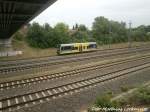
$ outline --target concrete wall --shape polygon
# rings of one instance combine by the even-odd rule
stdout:
[[[21,51],[7,51],[3,52],[0,52],[0,57],[4,57],[13,56],[22,55],[24,53]]]

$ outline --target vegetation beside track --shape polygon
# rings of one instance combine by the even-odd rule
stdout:
[[[127,99],[123,99],[119,100],[123,105],[129,105],[136,106],[149,105],[150,107],[150,87],[141,87],[129,97]]]
[[[8,61],[9,60],[26,59],[31,58],[37,58],[44,57],[55,56],[58,54],[56,53],[57,49],[55,48],[51,48],[43,49],[37,48],[33,48],[27,45],[28,44],[24,41],[18,41],[13,39],[12,44],[13,44],[13,48],[14,50],[18,50],[19,52],[19,50],[23,51],[23,54],[21,55],[9,57],[0,57],[0,60]],[[102,50],[111,48],[112,49],[119,48],[128,47],[128,43],[120,43],[116,44],[112,44],[111,46],[107,45],[98,46],[100,47],[98,48]],[[132,45],[132,47],[139,46],[143,46],[149,44],[149,42],[133,42]]]
[[[14,37],[14,39],[19,40],[19,41],[23,39],[21,37],[25,37],[25,41],[27,42],[29,46],[36,48],[42,48],[40,49],[51,48],[56,48],[58,44],[71,43],[75,43],[80,42],[80,43],[84,42],[95,41],[99,44],[97,45],[103,45],[119,43],[123,43],[128,42],[129,33],[129,29],[126,24],[125,22],[120,22],[112,20],[110,20],[107,18],[101,16],[95,18],[91,29],[90,29],[83,24],[77,24],[72,27],[74,28],[69,28],[69,26],[65,23],[58,23],[53,27],[52,27],[47,23],[43,25],[41,25],[38,23],[33,23],[27,26],[26,29],[26,33],[25,33],[21,36],[21,33],[18,32]],[[130,32],[130,36],[132,39],[130,40],[137,42],[145,42],[150,40],[150,26],[146,26],[142,25],[136,28],[132,28],[132,32]]]
[[[114,100],[112,100],[114,96],[115,95],[111,92],[108,92],[105,94],[97,98],[95,102],[91,108],[89,108],[88,112],[96,112],[93,110],[93,106],[95,108],[120,108],[135,107],[145,107],[145,108],[150,106],[150,86],[143,86],[139,87],[134,91],[130,93],[128,95],[128,92],[126,97],[122,96],[122,97],[118,99],[118,98]],[[123,92],[125,92],[125,93],[129,91],[129,90]],[[113,112],[117,112],[115,111],[110,111]],[[132,89],[130,90],[132,91]]]
[[[11,57],[6,57],[0,58],[0,60],[6,60],[28,58],[38,57],[47,56],[51,56],[56,55],[56,48],[58,44],[66,43],[87,42],[92,41],[96,41],[100,47],[100,49],[109,48],[117,48],[113,46],[121,47],[124,46],[128,46],[128,40],[129,30],[127,27],[126,23],[122,22],[114,21],[104,17],[96,17],[94,21],[91,29],[90,29],[83,24],[76,24],[72,27],[74,28],[69,28],[67,24],[63,23],[59,23],[52,27],[47,23],[43,25],[38,24],[40,23],[35,23],[28,25],[19,31],[14,35],[12,39],[13,49],[16,50],[23,51],[23,55],[19,56]],[[132,42],[136,43],[140,43],[147,42],[150,40],[150,26],[146,26],[142,25],[136,28],[132,28],[131,37]]]

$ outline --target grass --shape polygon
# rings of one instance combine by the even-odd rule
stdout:
[[[122,92],[126,92],[130,89],[132,89],[132,87],[126,86],[122,86],[120,87]]]
[[[98,108],[102,108],[100,109],[105,108],[113,108],[111,107],[115,108],[120,107],[120,104],[119,103],[115,101],[111,101],[112,96],[113,97],[112,93],[113,94],[112,92],[108,92],[106,93],[103,95],[102,95],[96,99],[95,104],[94,102],[94,107]],[[95,111],[94,111],[91,107],[90,109],[89,107],[88,112],[97,112]],[[117,112],[115,111],[109,111],[109,110],[106,112]]]
[[[17,51],[23,51],[23,55],[10,57],[1,57],[0,60],[14,60],[18,59],[31,58],[35,58],[48,56],[52,56],[56,55],[56,49],[55,48],[43,49],[32,48],[28,46],[26,42],[22,41],[17,41],[13,40],[12,43],[13,49]]]
[[[146,106],[150,106],[150,87],[143,87],[141,88],[140,88],[135,92],[131,94],[133,95],[127,98],[123,98],[116,100],[111,101],[113,100],[111,100],[112,96],[108,94],[106,94],[102,96],[97,98],[93,106],[93,107],[89,108],[88,111],[89,112],[96,112],[96,111],[92,110],[94,106],[96,108],[124,108],[129,106],[134,107],[140,106],[138,107]],[[114,110],[115,111],[106,111],[109,112],[118,112]]]
[[[147,85],[150,83],[145,83],[147,84],[142,84],[142,86],[136,88],[135,91],[131,92],[131,93],[127,93],[127,89],[126,90],[126,86],[125,89],[124,93],[126,93],[128,94],[125,95],[127,96],[123,96],[114,100],[111,99],[114,98],[114,97],[111,92],[107,92],[103,95],[102,95],[96,99],[95,104],[94,102],[93,106],[88,109],[88,112],[97,112],[93,110],[92,111],[93,107],[95,108],[99,107],[97,108],[118,108],[133,107],[149,107],[150,105],[150,86]],[[113,112],[115,112],[114,110]]]
[[[56,51],[58,50],[55,48],[42,49],[34,48],[29,47],[25,41],[20,41],[12,40],[13,51],[14,50],[23,51],[23,54],[21,55],[9,57],[0,57],[0,60],[4,60],[5,61],[10,60],[14,60],[28,58],[37,58],[42,57],[53,56],[57,55]],[[109,46],[110,45],[107,45],[99,46],[99,49],[107,49],[111,48],[112,49],[117,48],[128,47],[128,43],[121,43],[119,44],[113,44]],[[133,44],[132,42],[132,46],[137,46],[147,44],[149,44],[149,42],[145,43],[144,42],[142,43],[138,42],[134,42]]]
[[[131,94],[127,95],[129,96],[123,97],[121,98],[116,100],[120,105],[126,107],[128,105],[132,106],[132,107],[136,106],[134,107],[141,106],[150,106],[150,87],[141,87],[139,88]]]
[[[128,102],[135,105],[135,104],[138,105],[150,105],[150,87],[140,87],[133,95],[133,96],[128,99]]]

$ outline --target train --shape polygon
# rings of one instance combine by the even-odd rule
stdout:
[[[60,55],[68,54],[79,53],[88,52],[92,51],[96,51],[97,49],[97,43],[95,42],[87,42],[85,43],[78,43],[64,44],[60,44],[58,47],[57,54]]]

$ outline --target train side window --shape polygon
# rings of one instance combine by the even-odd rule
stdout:
[[[72,50],[72,46],[66,46],[62,47],[63,49],[61,50]]]
[[[72,47],[72,50],[78,50],[78,47]]]

